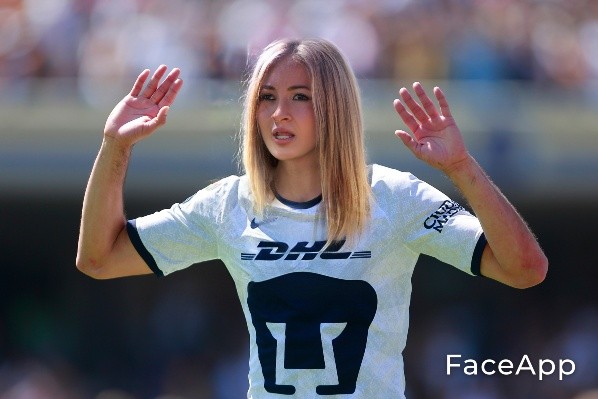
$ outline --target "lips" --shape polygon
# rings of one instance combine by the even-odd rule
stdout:
[[[284,129],[278,128],[274,128],[272,134],[274,139],[278,141],[286,141],[290,140],[295,136],[292,133]]]

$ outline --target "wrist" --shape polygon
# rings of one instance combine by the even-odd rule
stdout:
[[[104,133],[102,144],[102,148],[104,148],[107,150],[122,153],[130,153],[133,147],[134,143],[129,143],[115,137],[105,134]]]
[[[457,184],[465,179],[470,181],[471,179],[475,179],[475,176],[478,175],[481,170],[481,168],[475,159],[469,154],[465,158],[452,164],[448,167],[443,170],[443,171],[447,176],[450,180]]]

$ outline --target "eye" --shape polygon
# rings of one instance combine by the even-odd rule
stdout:
[[[275,99],[273,94],[269,93],[263,93],[259,95],[258,100],[259,101],[272,101]]]
[[[301,93],[298,93],[293,96],[294,101],[295,100],[302,101],[309,101],[310,99],[310,97],[305,94]]]

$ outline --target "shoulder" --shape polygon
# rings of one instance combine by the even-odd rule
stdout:
[[[373,164],[368,167],[368,176],[372,190],[376,194],[377,192],[382,193],[386,191],[390,191],[395,193],[400,191],[409,192],[422,181],[409,172],[406,172],[376,164]]]
[[[230,175],[230,176],[218,179],[213,181],[202,190],[210,191],[230,191],[238,187],[242,177],[235,175]]]
[[[420,212],[428,213],[439,207],[448,197],[438,189],[418,178],[409,172],[405,172],[379,165],[370,165],[371,190],[374,203],[375,203],[388,214],[414,215]]]
[[[184,201],[184,204],[193,208],[215,207],[220,208],[230,206],[238,201],[238,196],[239,188],[242,184],[242,177],[233,175],[214,181],[209,184]]]

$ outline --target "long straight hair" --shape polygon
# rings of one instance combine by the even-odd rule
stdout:
[[[247,81],[241,130],[240,153],[243,166],[248,177],[254,203],[254,210],[258,215],[263,214],[265,207],[274,197],[272,189],[275,169],[278,162],[269,152],[260,133],[257,120],[257,112],[260,91],[264,80],[271,68],[283,59],[289,57],[305,65],[311,77],[313,106],[316,122],[316,145],[319,155],[321,188],[329,242],[356,237],[364,228],[370,217],[370,189],[367,176],[361,102],[356,78],[346,59],[335,45],[323,39],[307,39],[303,40],[279,40],[268,45],[259,56]]]

